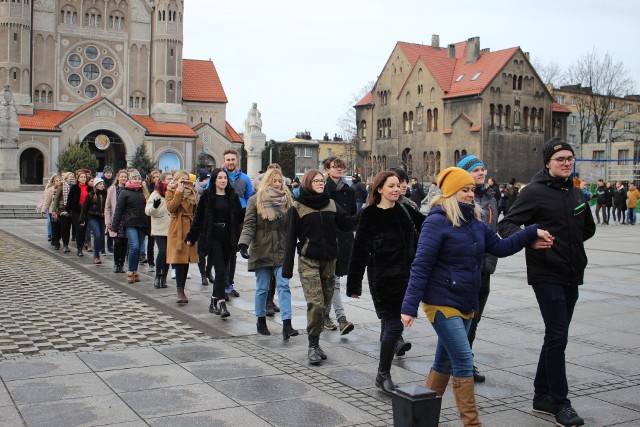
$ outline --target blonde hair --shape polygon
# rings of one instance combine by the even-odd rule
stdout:
[[[266,189],[271,186],[272,180],[278,176],[283,180],[282,190],[287,195],[287,199],[285,207],[286,211],[292,206],[292,196],[289,189],[284,182],[284,176],[281,170],[276,168],[268,169],[258,185],[256,200],[256,207],[259,215],[264,218],[265,216],[263,202],[265,197],[269,197],[266,193]]]
[[[461,226],[461,222],[464,218],[460,209],[459,204],[454,193],[454,195],[447,197],[440,195],[434,197],[429,206],[430,208],[434,206],[441,206],[444,211],[447,218],[455,228]],[[474,207],[474,216],[477,220],[481,220],[482,210],[479,205],[475,204]]]

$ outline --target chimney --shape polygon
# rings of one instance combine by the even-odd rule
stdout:
[[[484,53],[490,53],[490,48],[485,48],[481,49],[481,52]]]
[[[468,63],[475,63],[479,59],[480,55],[480,37],[472,37],[467,40],[466,53],[467,60],[465,61]]]
[[[528,61],[529,59],[530,61],[530,56],[529,52],[524,52],[524,54]]]
[[[448,47],[448,52],[447,57],[450,58],[454,58],[456,57],[456,53],[455,44],[449,44]]]
[[[440,43],[439,35],[435,34],[432,35],[431,47],[435,48],[439,48],[439,41]]]

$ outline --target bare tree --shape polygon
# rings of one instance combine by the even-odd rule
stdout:
[[[358,103],[365,95],[371,91],[376,81],[370,81],[362,87],[359,91],[355,92],[345,106],[345,112],[337,119],[337,125],[345,141],[351,142],[355,142],[357,137],[357,131],[356,114],[354,105]]]
[[[608,52],[603,57],[594,49],[582,57],[569,68],[569,78],[573,84],[580,84],[584,90],[590,87],[590,91],[582,90],[584,113],[592,116],[593,129],[596,134],[596,142],[602,142],[605,135],[610,134],[609,129],[612,122],[614,129],[616,123],[627,115],[619,99],[633,92],[634,82],[625,66],[622,62],[616,62]]]
[[[544,63],[540,57],[535,57],[531,62],[533,67],[539,76],[542,80],[544,84],[550,84],[557,87],[564,82],[565,78],[565,74],[557,63],[552,61]]]

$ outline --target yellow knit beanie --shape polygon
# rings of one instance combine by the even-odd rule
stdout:
[[[437,184],[443,193],[443,197],[450,197],[466,186],[469,185],[475,185],[475,182],[470,173],[463,169],[456,167],[450,167],[441,171],[437,179]]]

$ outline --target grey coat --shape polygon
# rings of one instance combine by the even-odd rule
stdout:
[[[482,209],[482,213],[481,220],[491,228],[495,232],[497,232],[498,213],[494,190],[487,186],[483,186],[482,188],[476,186],[474,200]],[[491,274],[495,272],[497,266],[498,258],[492,254],[486,253],[484,259],[484,263],[482,271]]]
[[[283,265],[285,245],[288,223],[289,221],[290,209],[286,214],[279,218],[272,221],[265,220],[258,214],[256,205],[257,195],[254,195],[248,199],[242,232],[238,244],[244,244],[248,246],[250,255],[248,262],[248,271],[254,271],[259,268],[279,266]]]

